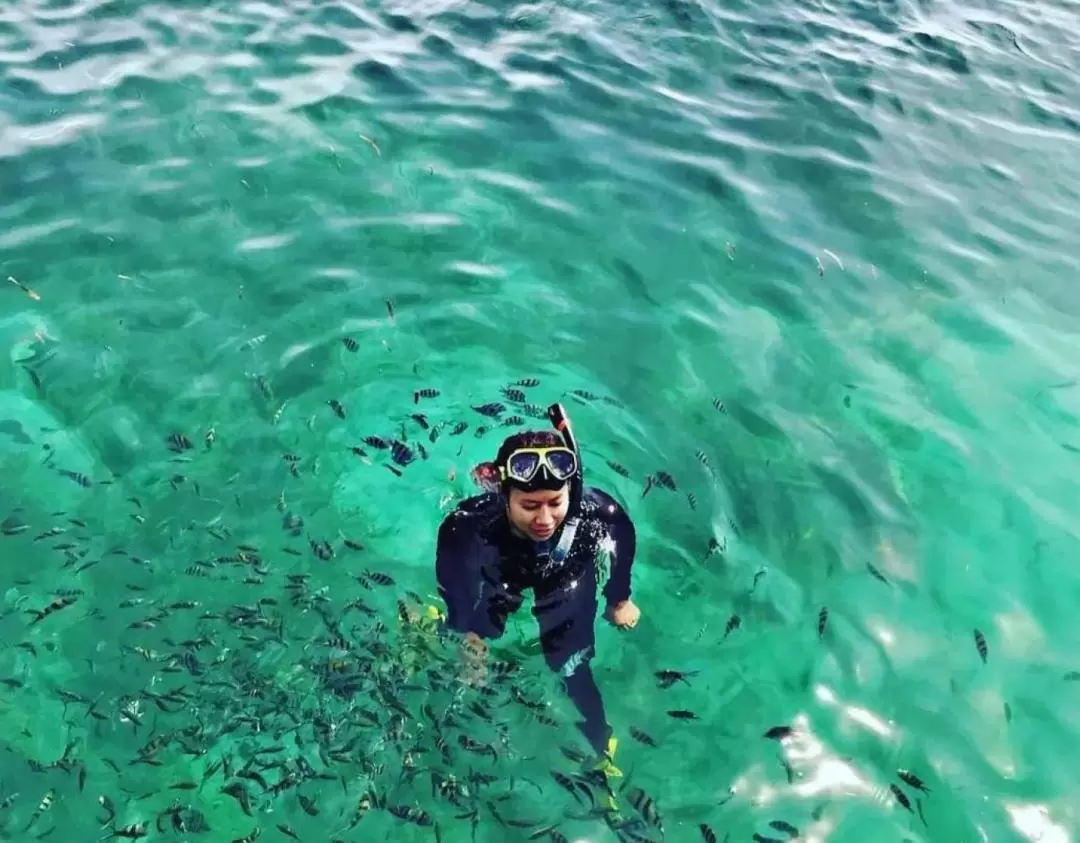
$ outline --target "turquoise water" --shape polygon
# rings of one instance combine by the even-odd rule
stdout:
[[[402,680],[395,600],[433,592],[433,540],[441,515],[470,490],[468,468],[493,454],[503,432],[471,409],[525,378],[531,403],[566,402],[584,445],[589,479],[624,500],[640,532],[633,590],[644,620],[630,635],[600,628],[596,666],[629,782],[654,798],[667,840],[786,839],[785,821],[807,841],[1073,841],[1080,827],[1078,553],[1080,489],[1080,256],[1080,12],[1070,3],[604,3],[84,2],[11,3],[0,11],[0,184],[2,188],[0,335],[9,357],[0,371],[3,740],[0,768],[2,839],[92,840],[143,822],[152,838],[233,841],[261,828],[264,839],[341,840],[433,840],[435,831],[376,807],[346,831],[362,794],[431,814],[444,841],[553,839],[615,840],[552,782],[551,770],[571,771],[572,715],[539,660],[527,611],[501,644],[520,669],[489,694],[455,691],[449,653],[432,643],[428,672]],[[459,711],[460,731],[496,748],[496,761],[458,748],[437,752],[423,706]],[[429,788],[428,769],[463,779],[482,772],[475,823]],[[428,452],[395,475],[364,437],[403,435]],[[326,659],[361,665],[353,692],[333,694]],[[685,682],[659,689],[656,670],[697,671]],[[678,490],[641,490],[658,469],[672,474]],[[230,780],[248,787],[250,816],[224,789]],[[409,416],[420,410],[443,432],[435,443]],[[549,703],[547,725],[510,693]],[[358,582],[361,571],[384,571],[396,586]],[[101,795],[115,807],[116,823],[102,829]],[[900,780],[900,768],[924,780],[928,795]],[[762,737],[781,724],[795,729],[784,741]],[[30,623],[54,599],[75,601]],[[291,770],[301,784],[274,791]]]

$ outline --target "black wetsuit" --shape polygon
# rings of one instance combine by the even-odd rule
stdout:
[[[636,549],[635,529],[628,515],[614,499],[596,488],[586,488],[555,535],[545,542],[535,542],[513,531],[507,518],[505,501],[499,494],[486,494],[464,500],[444,521],[439,530],[436,569],[439,591],[447,606],[446,625],[453,630],[491,640],[503,634],[508,616],[522,606],[524,590],[533,588],[542,649],[548,666],[563,678],[569,695],[582,716],[581,730],[596,752],[605,751],[610,733],[601,699],[589,662],[594,652],[594,625],[600,592],[610,607],[631,597],[631,571]]]

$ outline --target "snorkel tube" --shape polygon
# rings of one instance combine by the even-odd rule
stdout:
[[[562,404],[556,403],[548,407],[546,413],[551,423],[562,436],[566,447],[573,451],[577,458],[580,474],[581,466],[581,455],[567,414]]]
[[[562,403],[554,403],[547,408],[547,415],[551,423],[561,435],[567,448],[574,452],[577,462],[577,473],[570,479],[571,487],[569,509],[570,516],[576,514],[579,510],[584,491],[583,476],[583,464],[580,450],[567,413]]]

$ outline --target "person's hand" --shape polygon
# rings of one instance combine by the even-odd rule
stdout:
[[[486,682],[487,668],[486,662],[487,652],[487,645],[476,633],[468,632],[462,642],[462,668],[459,674],[459,679],[465,684],[472,686],[482,685]]]
[[[608,621],[613,625],[620,629],[631,629],[635,627],[640,619],[641,611],[632,600],[626,600],[619,603],[608,606],[605,615]]]

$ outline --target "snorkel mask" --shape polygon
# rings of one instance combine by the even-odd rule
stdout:
[[[568,481],[571,486],[571,508],[575,507],[581,497],[582,481],[582,471],[579,448],[564,407],[560,404],[553,404],[547,410],[547,416],[564,441],[562,445],[525,446],[512,451],[501,465],[492,462],[482,463],[473,469],[472,476],[475,482],[487,491],[506,494],[510,487],[531,491],[561,489]]]
[[[511,452],[504,465],[497,468],[501,482],[528,491],[559,489],[578,472],[577,459],[574,451],[564,446],[526,446]]]

